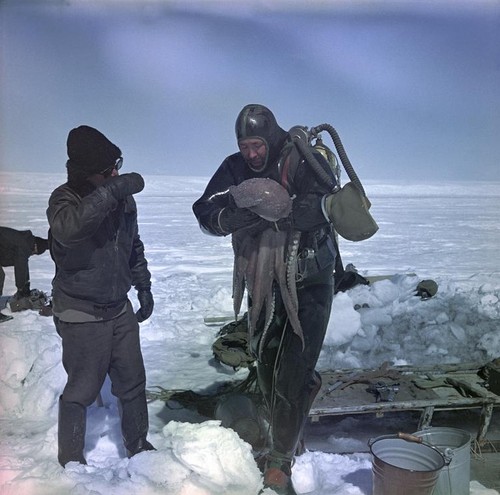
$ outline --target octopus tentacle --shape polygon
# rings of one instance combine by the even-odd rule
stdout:
[[[288,253],[286,263],[283,264],[280,275],[280,289],[282,297],[287,313],[291,325],[295,334],[301,339],[303,348],[304,346],[304,340],[302,328],[298,315],[298,300],[295,279],[291,280],[290,275],[295,273],[295,268],[291,268],[296,265],[298,248],[298,239],[293,235],[294,242],[296,239],[296,243],[292,242]]]
[[[274,249],[273,240],[271,235],[273,232],[270,228],[260,232],[258,248],[256,251],[256,258],[257,262],[253,273],[249,274],[249,278],[253,278],[253,282],[249,287],[249,291],[252,298],[252,307],[249,313],[250,317],[250,327],[253,332],[253,330],[264,305],[266,309],[266,323],[269,317],[273,287],[273,272],[274,270],[272,253]]]
[[[256,323],[263,308],[265,309],[265,328],[269,327],[271,321],[274,315],[274,283],[279,288],[290,323],[294,331],[304,343],[301,325],[298,316],[298,300],[295,280],[299,233],[295,232],[289,247],[285,246],[287,237],[286,232],[276,232],[271,229],[266,229],[256,237],[232,244],[236,248],[233,278],[233,302],[235,313],[239,313],[245,285],[252,300],[252,306],[249,310],[249,325],[250,335],[254,333]]]
[[[270,307],[270,313],[268,318],[266,315],[266,321],[263,329],[261,338],[259,343],[258,354],[259,358],[261,358],[264,346],[267,340],[267,334],[272,322],[275,312],[275,304],[276,300],[274,291],[273,290],[272,301]]]
[[[241,237],[233,236],[232,242],[234,254],[233,277],[233,287],[232,291],[233,303],[233,310],[235,315],[235,319],[237,320],[241,307],[245,289],[246,274],[248,270],[248,263],[245,247],[248,243],[247,239]]]

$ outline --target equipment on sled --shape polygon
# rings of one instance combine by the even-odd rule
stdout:
[[[329,124],[322,124],[310,129],[304,126],[294,126],[289,131],[294,149],[290,150],[288,155],[280,163],[280,170],[282,177],[282,183],[286,186],[294,175],[296,167],[301,160],[294,160],[290,159],[297,153],[310,165],[317,176],[330,190],[330,194],[325,195],[322,201],[323,212],[331,221],[336,232],[346,240],[357,241],[368,239],[377,232],[378,226],[369,211],[371,204],[357,175],[348,158],[337,131]],[[328,132],[333,141],[350,181],[341,188],[340,184],[340,169],[334,154],[323,142],[319,134],[322,130]],[[326,159],[330,165],[336,180],[335,182],[323,168],[314,156],[313,150],[320,152]]]

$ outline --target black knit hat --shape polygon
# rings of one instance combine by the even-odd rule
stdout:
[[[96,129],[85,125],[83,125],[71,130],[68,135],[67,142],[67,151],[69,159],[68,167],[87,177],[96,173],[100,173],[107,168],[112,166],[121,155],[121,150]]]

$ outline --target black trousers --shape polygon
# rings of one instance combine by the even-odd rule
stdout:
[[[144,364],[140,346],[139,325],[130,302],[128,302],[126,312],[112,320],[97,322],[71,323],[64,322],[55,317],[54,320],[58,334],[61,336],[63,353],[62,359],[68,378],[62,396],[62,401],[77,403],[86,407],[94,402],[101,389],[108,373],[110,377],[112,386],[111,392],[122,401],[130,401],[144,393],[146,380]]]
[[[287,322],[286,312],[280,297],[277,295],[275,317],[265,336],[260,355],[257,360],[258,383],[270,410],[272,443],[271,456],[286,461],[291,461],[296,451],[312,403],[321,383],[321,379],[315,368],[322,346],[329,320],[333,295],[333,279],[332,268],[315,275],[315,280],[310,280],[298,287],[299,316],[304,336],[305,346],[302,350],[302,342]],[[252,349],[255,354],[262,338],[262,321],[259,320],[258,329],[251,343]]]

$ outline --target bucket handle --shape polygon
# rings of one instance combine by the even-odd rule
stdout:
[[[415,435],[399,432],[396,437],[409,441],[411,441],[434,447],[432,444],[424,442],[422,437],[419,437]],[[455,454],[454,450],[450,448],[447,448],[442,451],[439,449],[445,460],[445,464],[448,465],[451,463]],[[431,428],[426,428],[429,429]]]
[[[451,462],[454,455],[450,452],[441,453],[436,447],[428,443],[424,442],[422,438],[415,435],[410,434],[402,432],[398,432],[397,434],[393,434],[380,436],[375,438],[370,438],[368,441],[368,446],[371,448],[373,444],[376,441],[383,439],[391,439],[398,438],[410,442],[419,443],[427,446],[440,453],[443,458],[445,465],[448,466]],[[445,449],[448,451],[451,449]]]
[[[410,434],[402,432],[398,432],[397,434],[397,438],[399,438],[405,440],[409,442],[419,443],[423,443],[423,439],[420,437]]]
[[[374,438],[370,438],[368,442],[368,446],[371,447],[374,442],[379,440],[386,439],[392,439],[399,438],[404,440],[413,442],[418,443],[424,443],[422,439],[422,438],[416,436],[411,434],[400,432],[396,433],[398,434],[392,434],[384,435]]]

